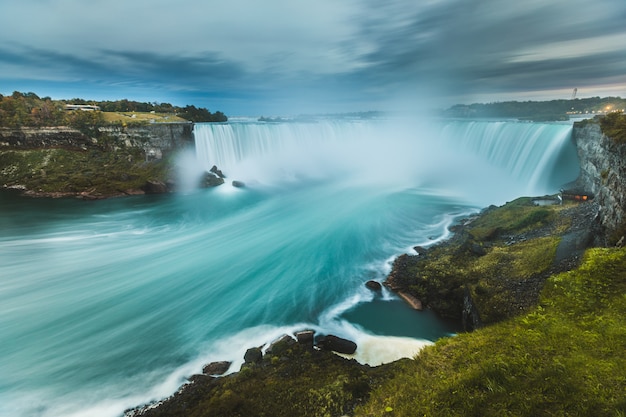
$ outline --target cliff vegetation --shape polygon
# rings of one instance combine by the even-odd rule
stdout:
[[[540,101],[512,101],[485,103],[475,103],[468,105],[458,104],[443,111],[443,115],[447,117],[482,117],[515,118],[523,120],[530,120],[539,122],[546,121],[569,120],[569,115],[586,114],[606,114],[618,110],[624,111],[626,107],[626,99],[619,97],[593,97],[580,99]]]
[[[228,120],[227,116],[219,111],[213,113],[205,108],[198,108],[192,105],[188,105],[184,107],[174,106],[168,103],[149,103],[132,101],[125,99],[114,101],[96,101],[77,98],[66,100],[53,100],[49,97],[41,98],[32,92],[24,93],[15,91],[11,96],[0,95],[0,127],[17,128],[25,126],[29,127],[48,126],[70,126],[89,134],[94,132],[98,127],[112,123],[147,123],[151,120],[166,122],[188,121],[193,122],[224,122]],[[96,106],[101,111],[66,110],[66,105],[83,105]],[[128,113],[128,119],[123,118],[123,113]],[[136,116],[143,114],[143,118]]]
[[[141,150],[136,148],[131,148],[114,151],[107,151],[96,148],[85,150],[53,148],[49,149],[19,150],[8,150],[0,151],[0,181],[8,188],[24,190],[27,195],[55,197],[80,196],[86,199],[102,198],[119,195],[127,195],[150,191],[146,187],[147,181],[164,182],[175,176],[173,169],[174,164],[168,159],[147,162]]]
[[[221,112],[212,113],[206,109],[193,106],[179,107],[166,103],[144,103],[126,100],[96,102],[81,99],[53,100],[48,97],[40,98],[34,93],[16,92],[9,96],[0,96],[0,186],[22,190],[28,195],[53,197],[77,195],[88,199],[140,193],[159,193],[171,191],[175,184],[174,153],[183,147],[193,143],[191,121],[226,121],[227,117]]]
[[[466,328],[470,329],[503,320],[519,314],[536,304],[542,284],[549,275],[560,269],[569,268],[577,255],[576,242],[571,240],[576,229],[587,226],[589,222],[580,223],[582,207],[571,204],[538,205],[532,198],[520,198],[501,207],[491,207],[478,216],[464,220],[464,224],[455,227],[455,236],[448,241],[427,249],[416,248],[420,255],[403,255],[397,258],[386,283],[393,290],[406,292],[421,300],[423,304],[444,317],[464,322]],[[561,254],[566,252],[568,256],[556,255],[560,244],[568,246],[567,252],[562,246]],[[544,201],[551,203],[558,200],[554,197]]]
[[[489,327],[438,341],[434,346],[425,348],[413,361],[403,362],[399,372],[374,392],[368,404],[358,409],[355,415],[378,416],[626,416],[626,398],[623,394],[626,386],[626,330],[623,323],[626,311],[626,249],[597,249],[587,251],[582,265],[577,269],[552,276],[546,283],[538,305],[523,315]]]

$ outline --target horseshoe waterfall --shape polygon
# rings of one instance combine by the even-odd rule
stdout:
[[[181,173],[191,185],[201,172],[215,165],[227,176],[225,185],[158,196],[136,196],[91,202],[59,198],[45,203],[3,191],[0,200],[0,416],[119,416],[128,408],[170,396],[192,374],[200,372],[204,363],[221,360],[232,360],[231,372],[239,369],[245,350],[271,341],[285,333],[306,329],[335,334],[357,341],[359,361],[375,364],[414,354],[422,346],[457,330],[454,323],[446,323],[427,311],[415,312],[386,290],[377,295],[363,285],[368,280],[384,280],[393,258],[417,245],[427,246],[447,237],[449,224],[490,204],[501,204],[518,196],[551,194],[578,175],[578,160],[570,138],[572,123],[534,123],[460,120],[415,124],[399,120],[321,120],[305,122],[264,123],[242,119],[223,124],[199,124],[195,126],[196,151],[181,158]],[[243,182],[246,187],[232,187],[232,179]]]

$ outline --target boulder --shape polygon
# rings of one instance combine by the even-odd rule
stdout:
[[[339,353],[348,354],[352,354],[356,351],[357,347],[356,343],[350,340],[346,339],[333,335],[326,335],[328,336],[323,336],[318,339],[317,345],[320,349],[333,351]]]
[[[238,188],[243,188],[245,187],[245,183],[241,181],[234,180],[233,182],[232,180],[232,186]]]
[[[245,364],[260,363],[262,359],[263,355],[263,354],[260,348],[256,347],[252,348],[249,348],[246,352],[244,356],[244,360]]]
[[[314,336],[315,332],[312,330],[305,330],[303,331],[297,332],[295,335],[298,343],[305,346],[309,348],[313,348],[314,342]]]
[[[213,187],[218,186],[224,184],[224,179],[215,174],[210,172],[206,172],[204,176],[202,177],[201,182],[201,187]]]
[[[278,339],[272,342],[265,352],[268,354],[279,355],[281,354],[292,345],[296,343],[296,340],[292,337],[288,335],[283,335]]]
[[[379,292],[382,291],[382,286],[378,281],[372,280],[370,280],[366,282],[365,285],[370,290]]]
[[[212,375],[222,375],[227,372],[231,365],[231,362],[227,361],[219,361],[210,363],[203,367],[203,374]]]

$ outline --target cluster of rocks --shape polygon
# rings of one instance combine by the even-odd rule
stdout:
[[[207,172],[205,172],[201,179],[200,186],[203,188],[213,187],[221,185],[225,183],[226,176],[223,173],[216,165],[212,165],[214,166]],[[238,188],[244,188],[246,184],[241,181],[233,180],[231,185]]]
[[[310,350],[321,350],[330,351],[343,354],[354,354],[357,348],[357,344],[350,340],[334,335],[325,335],[315,336],[315,331],[311,330],[304,330],[295,333],[293,336],[286,334],[274,341],[263,351],[264,346],[258,347],[252,347],[247,350],[244,355],[242,369],[247,366],[254,364],[260,364],[265,357],[279,355],[285,350],[297,344],[301,347]],[[231,368],[232,362],[226,361],[216,361],[208,364],[203,367],[203,375],[217,376],[225,374]],[[191,380],[198,377],[194,375]]]

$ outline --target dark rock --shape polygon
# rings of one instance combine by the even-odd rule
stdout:
[[[227,361],[219,361],[217,362],[213,362],[206,365],[203,369],[203,373],[209,375],[222,375],[227,372],[231,365],[231,362]]]
[[[312,330],[305,330],[303,331],[297,332],[295,335],[298,343],[307,347],[312,348],[313,348],[314,342],[314,335],[316,333]]]
[[[204,383],[214,378],[210,376],[203,374],[195,374],[188,378],[188,379],[191,383],[200,384]]]
[[[272,342],[266,351],[267,354],[279,355],[283,353],[287,349],[291,346],[296,343],[296,340],[292,337],[288,335],[284,335],[276,340]]]
[[[232,186],[239,188],[243,188],[245,187],[245,183],[241,181],[234,180],[233,182],[232,180]]]
[[[370,290],[379,292],[382,291],[382,286],[378,281],[372,280],[370,280],[366,282],[365,285]]]
[[[200,187],[213,187],[218,186],[224,184],[224,179],[220,177],[215,174],[208,172],[206,172],[201,181]]]
[[[166,193],[168,192],[168,188],[166,184],[160,181],[154,180],[148,180],[141,189],[147,194],[159,194]]]
[[[427,249],[421,246],[415,246],[413,248],[418,255],[425,255],[427,251]]]
[[[326,335],[328,336],[323,336],[318,339],[317,344],[318,347],[324,350],[328,350],[333,351],[339,353],[348,354],[352,354],[356,351],[357,347],[356,343],[352,341],[345,339],[339,337],[334,335]]]
[[[220,178],[226,178],[222,171],[217,168],[218,167],[214,165],[210,170],[211,173],[215,174]]]
[[[263,355],[263,354],[260,348],[256,347],[247,350],[244,356],[244,361],[246,364],[257,363],[261,362]]]

